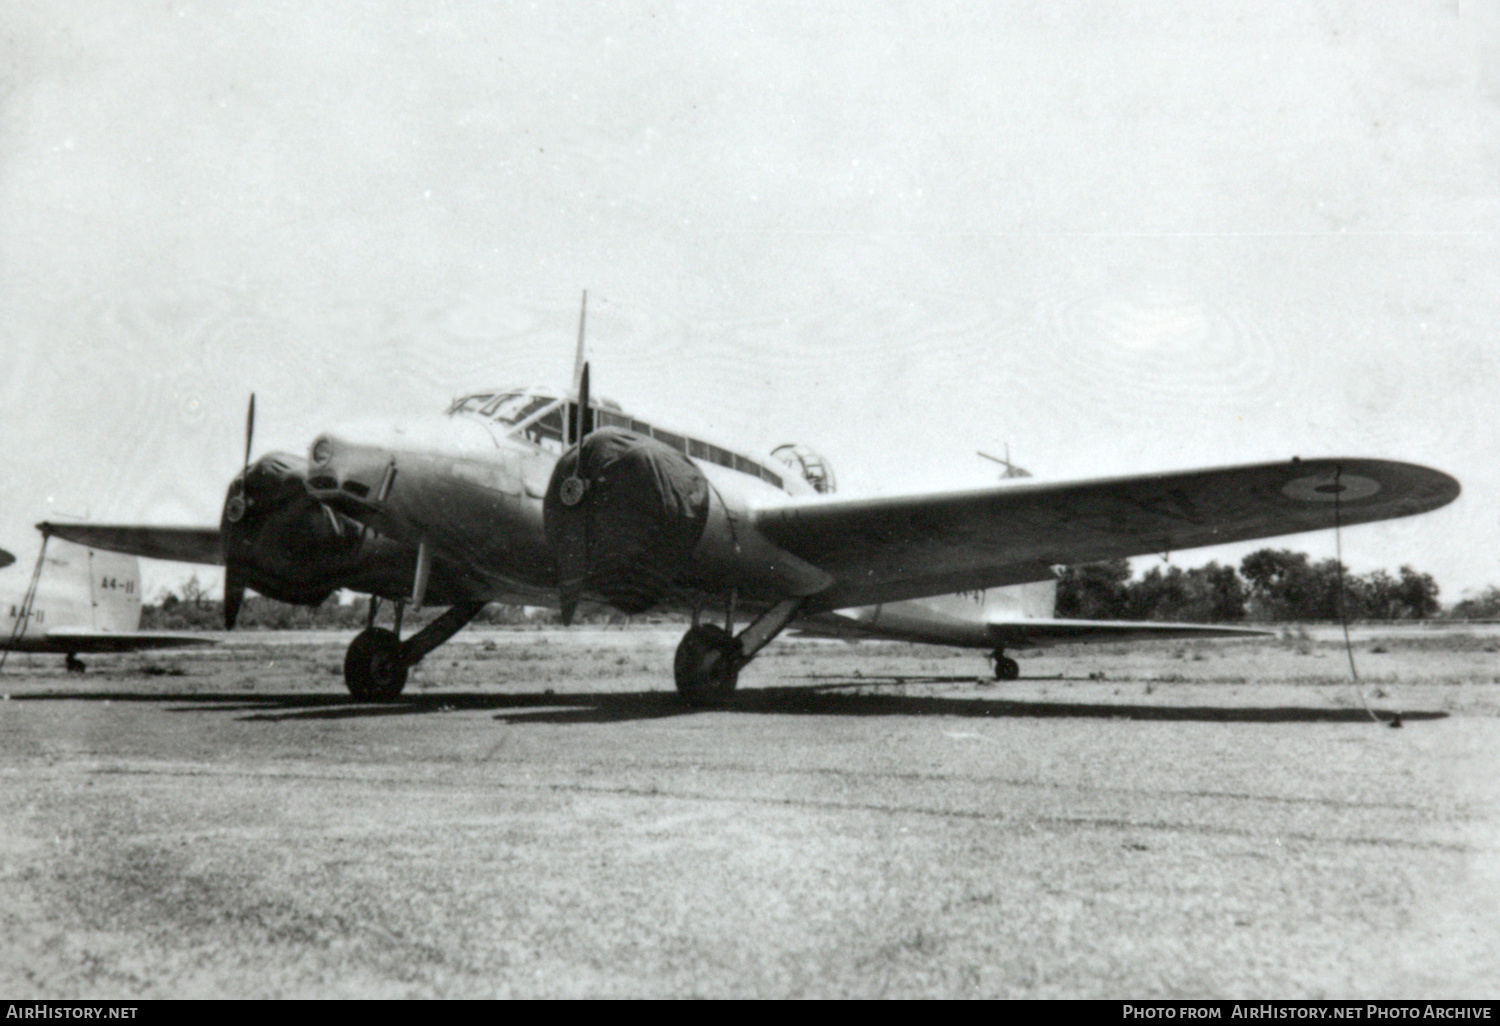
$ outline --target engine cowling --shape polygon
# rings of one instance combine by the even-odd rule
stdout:
[[[221,534],[226,575],[226,623],[231,627],[245,586],[276,600],[316,606],[337,586],[332,574],[358,552],[360,547],[359,525],[336,514],[306,493],[306,461],[283,453],[271,453],[251,464],[230,486],[221,520]]]
[[[584,587],[626,614],[640,613],[656,604],[688,567],[709,518],[710,487],[701,470],[684,454],[658,440],[621,428],[605,427],[590,432],[579,447],[566,453],[554,469],[543,503],[544,529],[565,575],[568,563],[581,560]]]

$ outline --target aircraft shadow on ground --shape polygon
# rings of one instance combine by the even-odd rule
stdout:
[[[311,720],[401,716],[468,711],[497,712],[496,719],[509,724],[546,723],[609,723],[711,713],[847,716],[929,716],[1038,719],[1124,719],[1142,721],[1236,723],[1369,723],[1371,715],[1363,708],[1284,706],[1220,706],[1007,699],[1000,694],[972,698],[871,692],[871,687],[926,683],[948,683],[975,678],[875,677],[831,680],[809,686],[750,688],[738,692],[731,704],[710,710],[687,707],[673,691],[624,692],[412,693],[390,703],[362,703],[344,695],[312,693],[222,694],[97,692],[60,692],[11,696],[12,701],[97,701],[153,703],[171,706],[173,712],[232,712],[249,721]],[[1400,722],[1448,718],[1445,711],[1399,710]],[[1380,721],[1392,721],[1392,711],[1376,710]]]

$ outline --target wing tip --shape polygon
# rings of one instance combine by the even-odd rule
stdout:
[[[1324,505],[1342,502],[1352,511],[1359,509],[1364,500],[1373,500],[1371,505],[1396,507],[1380,518],[1409,516],[1436,510],[1455,501],[1463,491],[1460,482],[1448,473],[1424,465],[1388,459],[1321,457],[1307,461],[1294,456],[1287,466],[1296,474],[1283,481],[1279,487],[1281,494],[1299,504]]]

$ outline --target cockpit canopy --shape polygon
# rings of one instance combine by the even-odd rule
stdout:
[[[450,416],[462,413],[476,414],[511,429],[548,448],[560,448],[563,440],[563,414],[573,415],[572,404],[566,403],[553,391],[538,389],[514,389],[469,395],[455,400],[447,411]],[[620,411],[619,404],[600,397],[589,404],[596,411],[596,417],[603,423],[600,414]]]
[[[502,425],[508,435],[522,437],[543,448],[560,454],[563,446],[564,418],[576,418],[576,404],[547,389],[523,388],[472,394],[455,400],[448,409],[449,417],[461,414],[476,415]],[[605,398],[591,398],[590,405],[596,427],[617,427],[656,439],[692,458],[715,464],[762,480],[778,489],[786,488],[782,474],[755,460],[701,440],[662,429],[626,414],[616,402]]]

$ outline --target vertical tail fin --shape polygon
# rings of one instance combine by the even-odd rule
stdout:
[[[97,550],[54,539],[46,556],[35,604],[43,613],[45,626],[73,626],[114,633],[128,633],[138,631],[141,615],[141,589],[139,563],[136,557]]]

